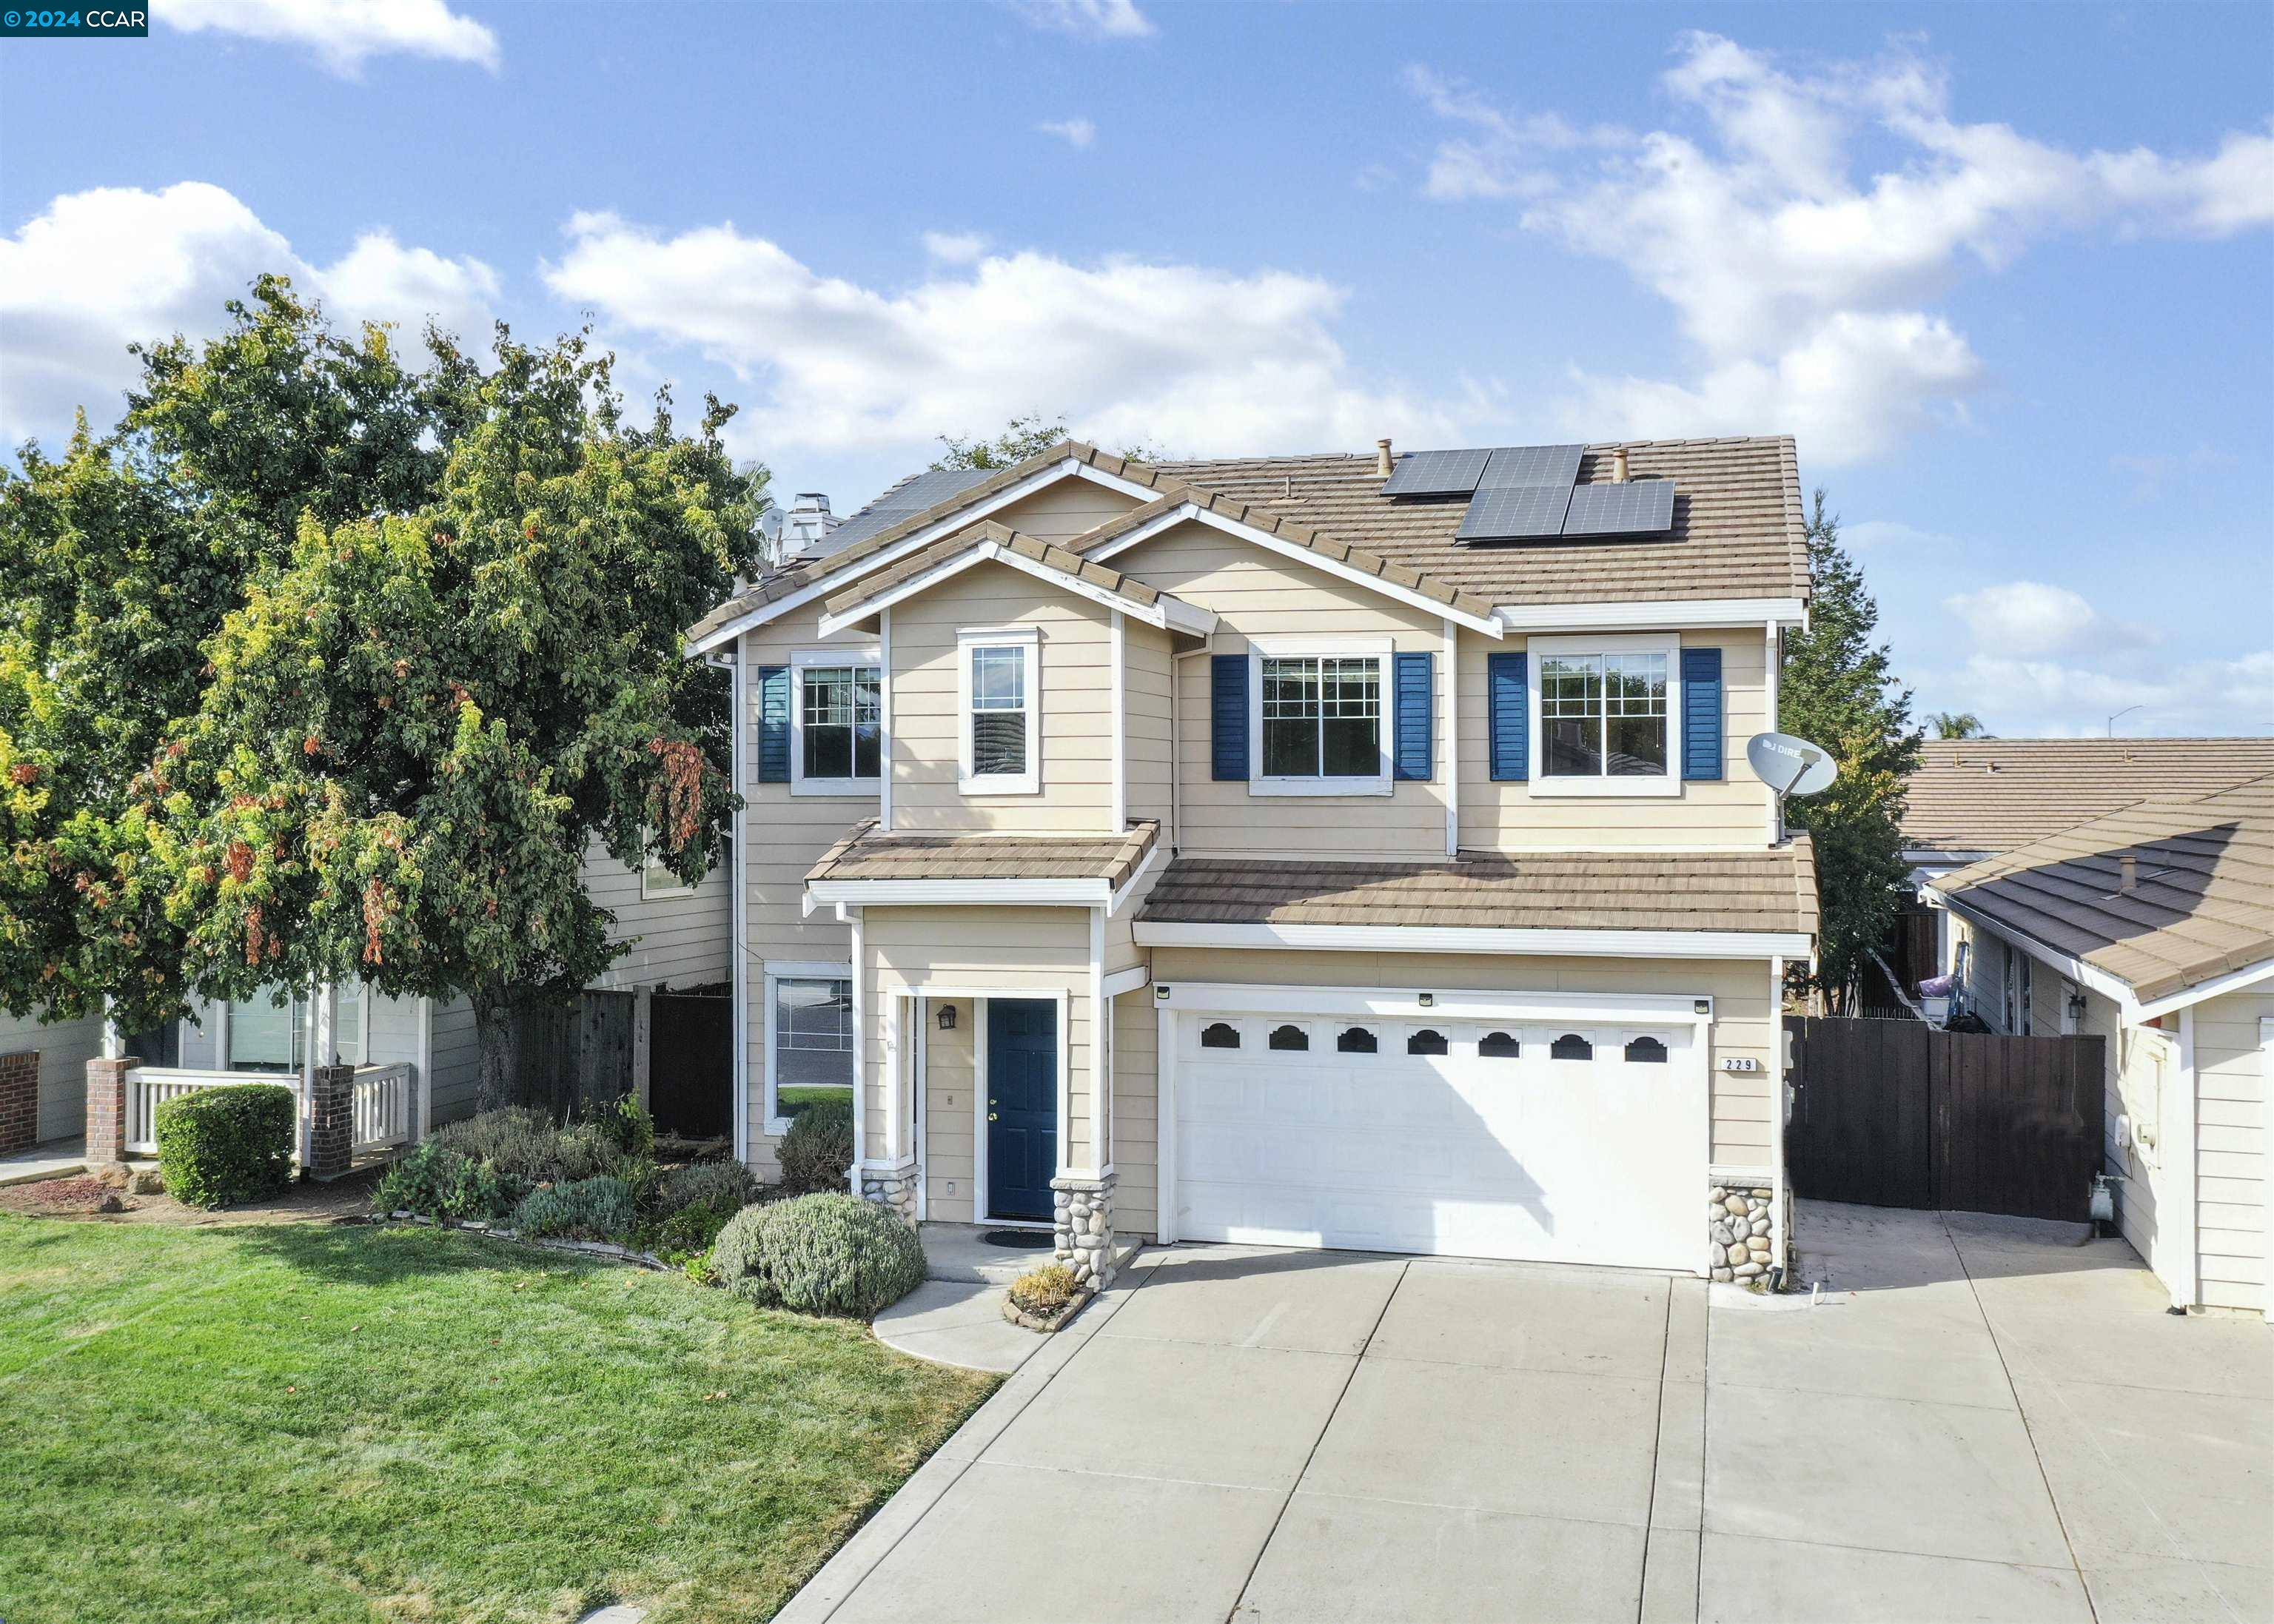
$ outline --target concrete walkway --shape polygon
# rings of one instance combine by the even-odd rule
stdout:
[[[2261,1321],[2165,1316],[2164,1294],[2120,1241],[2067,1246],[2039,1226],[1816,1206],[1803,1217],[1803,1272],[1832,1282],[1818,1307],[1647,1274],[1212,1247],[1153,1252],[1067,1331],[1048,1340],[788,1605],[787,1620],[2260,1620],[2274,1614],[2274,1336]]]
[[[0,1156],[0,1187],[46,1180],[86,1172],[83,1139],[74,1138],[43,1142],[30,1148]]]

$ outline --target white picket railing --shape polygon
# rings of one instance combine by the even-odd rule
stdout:
[[[139,1067],[127,1074],[124,1149],[131,1154],[154,1155],[157,1150],[154,1123],[156,1109],[166,1101],[209,1088],[252,1083],[268,1083],[286,1088],[297,1096],[300,1083],[297,1076],[224,1071]]]
[[[410,1138],[414,1069],[407,1064],[358,1066],[355,1079],[353,1114],[353,1153],[360,1156],[401,1145]]]

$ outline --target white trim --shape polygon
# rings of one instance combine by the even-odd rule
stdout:
[[[701,882],[689,885],[653,857],[644,857],[638,873],[641,901],[662,900],[694,895]]]
[[[2168,1199],[2176,1208],[2176,1232],[2183,1245],[2173,1293],[2175,1305],[2189,1309],[2201,1304],[2201,1214],[2198,1193],[2198,1080],[2195,1010],[2187,1007],[2179,1012],[2176,1123],[2158,1120],[2158,1163],[2171,1175],[2168,1189],[2158,1193],[2158,1214]]]
[[[1110,703],[1111,712],[1111,826],[1116,832],[1126,828],[1127,787],[1126,677],[1126,616],[1117,610],[1111,617],[1110,636]]]
[[[920,990],[927,998],[960,998],[970,1004],[975,1022],[973,1108],[975,1137],[973,1191],[974,1222],[992,1225],[1010,1224],[1049,1228],[1048,1222],[998,1218],[990,1215],[987,1109],[990,1079],[986,1004],[990,999],[1050,1001],[1056,1004],[1057,1070],[1058,1097],[1057,1134],[1058,1174],[1067,1173],[1065,1148],[1067,1129],[1065,1094],[1069,1072],[1068,990],[1064,985],[1043,989],[986,988],[923,983]]]
[[[1806,958],[1811,950],[1805,934],[1769,932],[1653,931],[1614,929],[1512,929],[1457,927],[1286,925],[1149,922],[1141,919],[1133,924],[1133,939],[1141,945],[1340,951],[1586,956],[1593,957],[1752,959],[1773,957]]]
[[[418,1134],[421,1140],[433,1132],[431,1114],[433,1058],[433,1019],[434,1001],[431,996],[422,996],[418,1001]],[[734,1029],[738,1034],[742,1029],[738,1023]]]
[[[1040,658],[1041,639],[1038,627],[960,629],[956,646],[959,746],[959,789],[964,795],[1039,794],[1043,749]],[[1020,652],[1022,711],[1025,720],[1026,767],[1022,772],[979,774],[975,769],[972,665],[977,651],[1014,648]]]
[[[1251,798],[1292,797],[1386,797],[1394,793],[1393,729],[1395,705],[1395,642],[1389,635],[1250,636],[1247,649],[1249,763],[1246,792]],[[1267,659],[1323,659],[1333,658],[1371,659],[1376,665],[1378,774],[1361,776],[1330,777],[1305,775],[1268,776],[1263,771],[1262,665]],[[1325,701],[1321,677],[1321,700]]]
[[[911,1059],[914,1094],[912,1116],[917,1179],[915,1198],[917,1220],[920,1223],[929,1219],[928,1059],[931,1032],[928,998],[920,993],[914,996],[914,1036]]]
[[[1103,1148],[1111,1147],[1111,1080],[1109,1068],[1111,1049],[1110,1034],[1111,1011],[1105,997],[1103,963],[1106,909],[1095,907],[1088,913],[1088,929],[1090,1024],[1088,1064],[1091,1094],[1089,1103],[1090,1137],[1088,1163],[1101,1169],[1111,1164]],[[1070,1154],[1061,1153],[1061,1163],[1070,1160]]]
[[[1506,632],[1519,634],[1597,629],[1673,630],[1757,623],[1805,625],[1807,604],[1800,598],[1729,598],[1706,599],[1645,600],[1558,605],[1502,605],[1495,612]]]
[[[764,1004],[759,1023],[763,1056],[761,1104],[764,1113],[764,1133],[772,1138],[787,1132],[790,1120],[779,1111],[776,1039],[777,983],[783,981],[855,980],[852,962],[824,961],[764,961],[758,966]],[[859,1036],[855,1032],[855,1084],[857,1116],[859,1094]],[[857,914],[853,924],[855,950],[859,942]],[[860,1159],[860,1141],[856,1139],[856,1164]],[[747,1116],[747,1100],[742,1109]],[[737,1029],[748,1032],[747,1025]]]
[[[879,614],[878,772],[879,829],[886,834],[893,831],[892,680],[892,613],[888,607]],[[857,733],[857,699],[855,719]]]
[[[2262,1202],[2262,1259],[2268,1265],[2267,1282],[2270,1290],[2263,1318],[2274,1324],[2274,1201]],[[2262,1016],[2258,1022],[2262,1087],[2262,1100],[2274,1092],[2274,1016]],[[2262,1136],[2262,1154],[2266,1151],[2266,1143]]]
[[[1156,832],[1154,843],[1147,851],[1128,879],[1111,895],[1106,910],[1109,916],[1118,914],[1136,890],[1160,854],[1163,846]]]
[[[865,1027],[866,1005],[863,914],[858,907],[840,911],[847,919],[850,934],[850,1016],[853,1042],[853,1087],[855,1154],[847,1174],[848,1192],[857,1199],[862,1193],[860,1177],[863,1163],[869,1159],[866,1130],[866,1101],[868,1063],[868,1036]],[[769,1045],[769,1064],[771,1070],[773,1052]]]
[[[1175,1197],[1177,1172],[1176,1143],[1177,1059],[1176,1014],[1167,996],[1156,996],[1156,1198],[1157,1241],[1163,1245],[1175,1243],[1178,1237]]]
[[[1595,1023],[1708,1027],[1713,1021],[1713,999],[1702,994],[1590,993],[1427,989],[1427,1016],[1449,1021],[1515,1019],[1540,1021],[1569,1019]],[[1175,981],[1156,1001],[1163,1011],[1276,1013],[1411,1019],[1419,1014],[1424,989]],[[1702,1015],[1694,1007],[1702,1000],[1708,1007]]]
[[[978,906],[1097,906],[1111,899],[1107,881],[1094,877],[1073,879],[979,880],[842,880],[809,882],[804,890],[809,905],[856,903],[885,905],[966,904]]]
[[[1479,616],[1448,605],[1436,598],[1366,572],[1307,547],[1229,518],[1188,500],[1083,555],[1089,560],[1102,563],[1187,520],[1196,521],[1276,553],[1438,616],[1450,618],[1464,626],[1496,639],[1502,635],[1502,621],[1495,615]]]
[[[1788,1260],[1790,1192],[1787,1180],[1786,1139],[1788,1109],[1788,1045],[1782,1007],[1783,958],[1774,957],[1770,959],[1768,1018],[1772,1059],[1769,1071],[1773,1083],[1771,1138],[1773,1207],[1772,1211],[1772,1262],[1774,1267],[1784,1267]],[[1714,1073],[1710,1056],[1708,1061],[1709,1090]]]
[[[1773,619],[1765,623],[1766,705],[1768,728],[1773,732],[1780,728],[1781,637],[1779,623]],[[1774,793],[1766,794],[1766,818],[1771,845],[1782,845],[1786,835],[1782,824],[1782,807]],[[1726,732],[1726,688],[1725,685],[1724,726]],[[1777,1254],[1781,1259],[1787,1254],[1781,1249]]]
[[[748,1164],[749,1155],[749,986],[751,965],[748,942],[747,817],[749,782],[745,778],[750,728],[746,709],[749,701],[743,646],[738,640],[733,665],[730,743],[736,802],[732,820],[730,927],[732,952],[732,1116],[735,1159]]]
[[[1448,858],[1457,858],[1459,850],[1461,786],[1458,749],[1459,728],[1458,704],[1457,628],[1449,617],[1442,620],[1444,654],[1442,682],[1445,763],[1444,774],[1445,853]]]
[[[1129,614],[1157,628],[1203,636],[1215,628],[1217,618],[1213,613],[1163,593],[1151,605],[1118,591],[1096,585],[991,540],[983,541],[882,593],[840,612],[823,615],[818,623],[823,636],[857,625],[982,563],[999,562],[1118,613]]]
[[[1102,984],[1103,996],[1110,1000],[1141,988],[1149,983],[1151,973],[1148,966],[1138,965],[1105,974]]]
[[[1529,769],[1526,791],[1531,799],[1579,797],[1641,798],[1677,796],[1683,789],[1681,642],[1679,635],[1648,634],[1570,638],[1528,638],[1526,663]],[[1622,653],[1655,654],[1664,658],[1667,665],[1666,723],[1667,769],[1662,774],[1647,776],[1546,776],[1543,768],[1546,742],[1541,695],[1543,667],[1547,659],[1559,657],[1601,656]]]
[[[2202,1002],[2274,977],[2274,959],[2270,959],[2138,1005],[2140,1017],[2144,1019],[2183,1010]]]
[[[794,650],[789,657],[789,793],[794,796],[882,799],[881,778],[889,741],[884,727],[885,678],[881,646],[860,648]],[[877,668],[879,694],[879,778],[808,778],[803,772],[803,675],[809,669],[856,669],[864,665]],[[857,740],[857,699],[855,695],[853,729]]]
[[[938,539],[971,527],[990,515],[1067,477],[1084,478],[1129,495],[1141,504],[1157,499],[1158,492],[1147,486],[1105,473],[1070,455],[876,552],[849,560],[785,597],[760,605],[682,644],[687,658],[698,657],[748,631],[839,590],[842,583],[912,556]]]

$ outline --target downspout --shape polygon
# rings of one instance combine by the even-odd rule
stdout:
[[[1766,623],[1765,642],[1767,731],[1780,731],[1780,696],[1781,643],[1780,628],[1773,620]],[[1781,845],[1785,838],[1781,806],[1776,795],[1770,793],[1768,822],[1772,846]]]
[[[1186,660],[1212,654],[1216,634],[1210,633],[1203,639],[1200,648],[1172,655],[1170,701],[1171,718],[1171,806],[1169,847],[1172,857],[1179,853],[1181,829],[1181,663]]]
[[[1790,1192],[1787,1177],[1786,1136],[1788,1130],[1787,1043],[1782,1013],[1783,958],[1773,956],[1770,960],[1769,1021],[1773,1055],[1772,1139],[1772,1262],[1779,1271],[1789,1267],[1791,1235]]]
[[[1461,792],[1458,749],[1458,712],[1457,628],[1450,618],[1442,620],[1445,658],[1445,853],[1448,859],[1457,858],[1459,847],[1459,802]]]
[[[893,735],[892,701],[893,682],[892,633],[892,609],[888,606],[879,613],[879,654],[878,713],[880,756],[878,831],[889,834],[894,831],[893,815],[892,747]]]
[[[862,1169],[869,1156],[866,1134],[870,1038],[866,1025],[866,970],[863,949],[863,915],[860,906],[839,905],[849,926],[851,969],[850,991],[855,1064],[854,1104],[855,1150],[847,1175],[849,1192],[857,1198],[862,1194]]]
[[[730,983],[733,1050],[730,1073],[733,1091],[732,1115],[735,1159],[749,1163],[748,1086],[749,1031],[747,870],[747,808],[743,802],[749,783],[746,769],[749,695],[747,686],[746,636],[736,641],[731,668],[732,716],[730,732],[730,762],[737,805],[732,816],[732,849],[730,853],[732,974]]]

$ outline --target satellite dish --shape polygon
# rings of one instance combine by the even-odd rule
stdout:
[[[1750,739],[1746,748],[1748,762],[1758,777],[1781,797],[1814,794],[1831,786],[1836,774],[1836,763],[1827,750],[1798,737],[1778,733],[1763,733]]]

